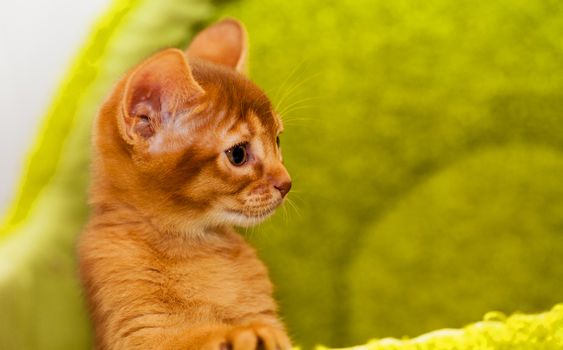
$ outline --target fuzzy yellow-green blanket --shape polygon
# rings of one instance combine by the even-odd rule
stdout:
[[[154,51],[170,46],[183,47],[203,24],[226,14],[240,18],[248,27],[251,42],[250,75],[266,89],[285,117],[286,131],[282,138],[285,160],[294,180],[295,188],[285,209],[263,227],[246,232],[271,270],[285,320],[295,341],[306,349],[318,343],[335,347],[361,344],[372,338],[413,336],[448,327],[460,328],[481,318],[488,311],[523,312],[500,323],[498,315],[458,331],[441,331],[410,340],[381,340],[367,344],[365,349],[556,349],[562,346],[562,307],[540,314],[563,300],[563,60],[563,5],[553,1],[496,1],[396,0],[303,1],[116,0],[97,24],[63,81],[43,122],[25,166],[16,197],[0,229],[0,349],[89,349],[90,333],[76,277],[74,242],[87,216],[86,193],[88,174],[90,125],[101,100],[121,73]]]
[[[536,350],[561,349],[563,345],[563,305],[557,305],[551,311],[535,315],[516,314],[507,318],[504,314],[497,312],[490,312],[486,314],[483,321],[469,325],[461,329],[443,329],[431,332],[412,339],[405,339],[401,340],[390,338],[371,341],[364,345],[349,348],[345,350],[443,350],[447,349],[464,350],[488,350],[499,349],[522,350]],[[320,346],[318,350],[328,349]]]

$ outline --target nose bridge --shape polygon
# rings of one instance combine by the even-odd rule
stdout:
[[[291,181],[290,175],[289,174],[287,170],[281,161],[277,161],[273,164],[267,167],[266,173],[268,177],[272,180],[280,182],[281,181]]]
[[[267,161],[263,163],[264,168],[264,175],[271,183],[289,182],[292,180],[285,166],[279,158],[270,157]]]
[[[288,172],[283,164],[278,160],[276,167],[269,170],[267,175],[268,179],[272,186],[280,192],[282,198],[286,196],[292,186],[292,182]]]
[[[291,186],[291,179],[289,174],[283,163],[278,149],[275,140],[270,137],[272,133],[264,132],[259,134],[258,138],[260,143],[260,151],[262,157],[261,164],[263,171],[262,176],[276,188],[280,189],[284,196]]]
[[[278,190],[282,198],[285,197],[291,188],[292,184],[290,176],[287,170],[283,164],[275,142],[267,142],[271,140],[263,135],[261,138],[262,148],[264,151],[264,159],[262,160],[262,164],[264,172],[263,175],[270,185],[277,190]]]

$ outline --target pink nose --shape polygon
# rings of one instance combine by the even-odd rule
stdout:
[[[280,192],[282,198],[285,197],[290,190],[292,186],[291,178],[288,173],[284,166],[280,164],[279,166],[273,169],[268,175],[268,179],[271,185],[275,188]]]
[[[280,191],[282,198],[290,191],[292,184],[291,180],[284,180],[286,181],[281,181],[274,183],[274,187],[278,190]]]

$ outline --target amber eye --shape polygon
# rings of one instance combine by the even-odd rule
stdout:
[[[278,135],[276,138],[276,143],[279,148],[280,146],[280,138]]]
[[[231,163],[236,166],[240,166],[247,162],[247,144],[245,143],[241,144],[233,146],[233,147],[226,151],[226,154]]]

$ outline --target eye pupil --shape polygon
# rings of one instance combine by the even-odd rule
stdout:
[[[245,152],[243,147],[239,146],[238,146],[234,148],[232,153],[233,155],[233,160],[236,164],[240,164],[244,161],[245,157]]]
[[[240,166],[246,162],[247,158],[246,146],[244,145],[237,145],[227,151],[227,155],[231,163],[234,165]]]

